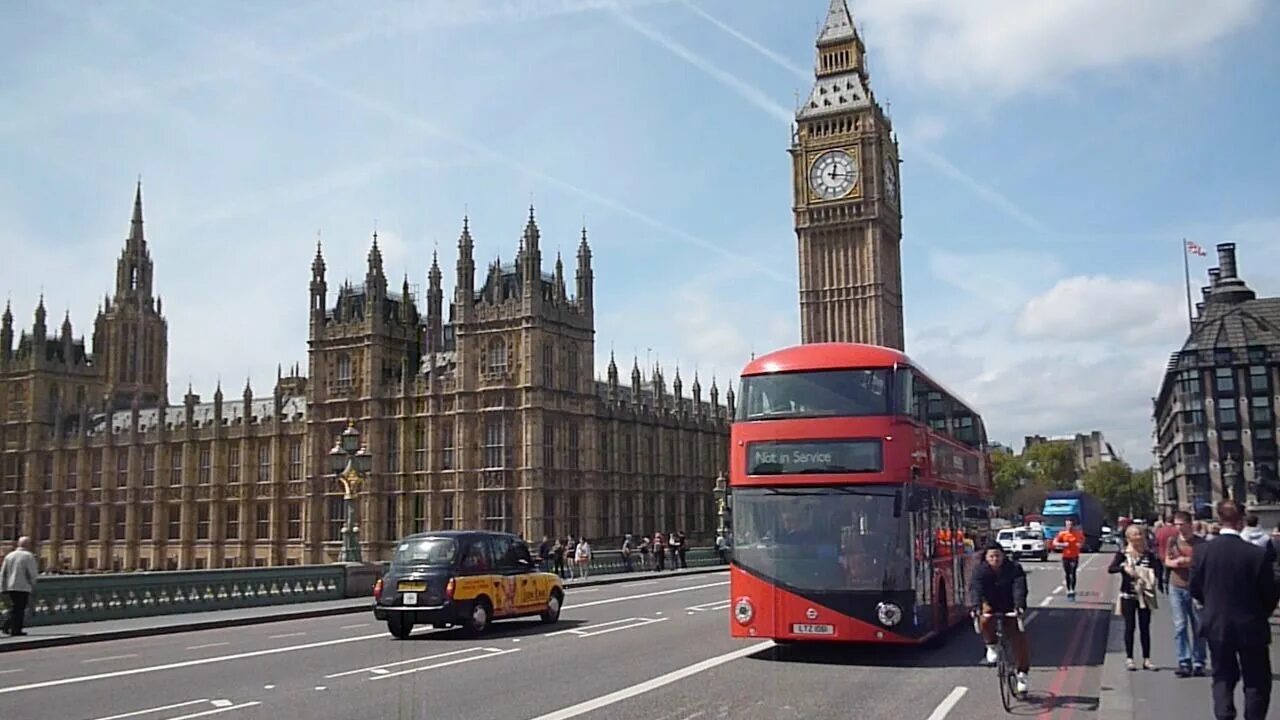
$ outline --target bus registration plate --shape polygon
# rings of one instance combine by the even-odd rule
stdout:
[[[834,626],[827,624],[792,624],[792,633],[799,635],[825,635],[830,636],[835,634]]]

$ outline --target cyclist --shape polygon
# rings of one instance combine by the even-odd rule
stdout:
[[[1062,562],[1064,573],[1064,582],[1068,600],[1074,601],[1076,594],[1077,572],[1081,550],[1085,538],[1082,532],[1075,528],[1074,521],[1068,518],[1065,522],[1065,529],[1058,533],[1053,542],[1055,547],[1062,549]]]
[[[998,541],[992,541],[985,549],[983,559],[971,577],[968,596],[971,613],[980,619],[981,634],[986,645],[985,664],[994,666],[999,659],[995,622],[1002,622],[1004,633],[1012,645],[1016,670],[1016,693],[1022,695],[1027,693],[1030,650],[1027,636],[1020,626],[1019,618],[1004,617],[1004,614],[1015,612],[1025,615],[1028,594],[1026,574],[1018,562],[1008,559]]]

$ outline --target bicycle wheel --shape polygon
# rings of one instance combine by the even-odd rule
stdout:
[[[997,676],[1000,688],[1000,693],[1002,705],[1005,711],[1010,712],[1012,705],[1012,692],[1013,688],[1012,681],[1012,672],[1002,648],[1001,656],[997,664]]]

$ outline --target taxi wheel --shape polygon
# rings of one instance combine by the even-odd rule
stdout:
[[[389,632],[397,639],[404,640],[410,636],[414,624],[403,615],[397,613],[389,616],[387,622]]]
[[[555,591],[551,595],[547,603],[546,609],[540,616],[543,623],[548,624],[553,624],[558,622],[561,611],[562,601],[562,596],[559,591]]]
[[[491,606],[487,598],[481,597],[475,601],[467,618],[465,626],[467,633],[473,635],[480,635],[488,629],[492,612]]]

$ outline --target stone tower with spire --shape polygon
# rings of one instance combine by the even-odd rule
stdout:
[[[815,81],[811,93],[797,112],[790,151],[793,161],[794,221],[798,244],[801,335],[804,343],[833,342],[859,342],[904,349],[900,247],[901,215],[897,141],[892,126],[871,90],[863,43],[845,0],[832,0],[816,43]]]
[[[104,404],[113,410],[130,408],[136,397],[145,408],[167,403],[167,322],[162,314],[161,300],[154,293],[154,270],[144,234],[141,181],[136,189],[130,230],[117,263],[114,294],[106,299],[95,326],[93,341],[94,358],[103,373],[104,389]]]

